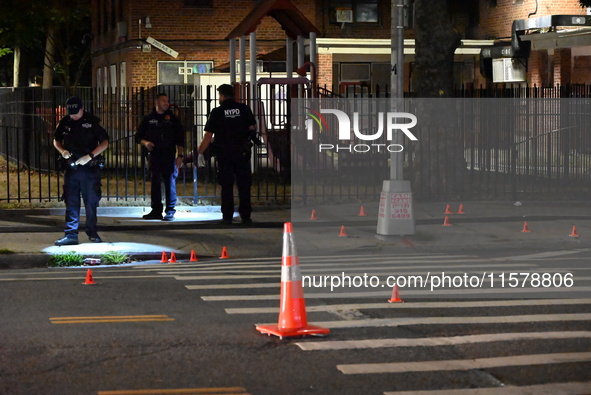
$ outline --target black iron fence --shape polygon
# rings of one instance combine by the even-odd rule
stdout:
[[[456,109],[460,126],[442,135],[435,131],[416,142],[404,141],[404,178],[412,180],[413,190],[419,199],[442,199],[451,197],[478,199],[558,199],[588,197],[591,176],[591,147],[588,127],[589,107],[585,99],[591,95],[591,86],[567,86],[569,87],[460,90],[457,97],[485,99]],[[100,117],[110,136],[103,179],[103,196],[108,201],[127,201],[142,200],[149,196],[149,180],[145,158],[133,137],[141,119],[152,110],[155,92],[166,92],[185,129],[187,152],[186,163],[180,173],[177,187],[180,198],[193,203],[215,201],[219,195],[215,160],[210,159],[206,168],[198,169],[191,154],[200,142],[207,116],[217,104],[216,86],[160,86],[153,88],[102,89],[81,88],[76,92],[83,100],[87,109]],[[321,174],[311,174],[307,190],[292,190],[291,173],[306,174],[306,164],[293,159],[291,142],[293,133],[301,133],[290,122],[290,101],[299,95],[312,93],[309,86],[298,86],[280,82],[257,85],[259,99],[254,107],[264,145],[253,149],[253,197],[257,202],[280,203],[311,197],[327,201],[349,199],[371,200],[379,196],[382,180],[388,178],[388,154],[375,156],[368,162],[345,152],[337,158],[327,158]],[[52,133],[65,112],[64,105],[70,93],[58,88],[45,91],[39,88],[0,88],[0,202],[38,202],[59,200],[62,176],[57,169],[57,153],[52,144]],[[379,89],[345,90],[344,95],[350,98],[388,97],[388,87]],[[336,188],[331,186],[333,180],[346,178],[352,168],[360,166],[371,169],[371,176],[360,180],[352,179]],[[502,98],[513,101],[510,106],[500,106],[493,112],[488,111],[487,98]],[[562,98],[554,101],[523,101],[527,98]],[[321,88],[322,97],[330,97],[331,93]]]

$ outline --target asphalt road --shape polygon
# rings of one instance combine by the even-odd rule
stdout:
[[[276,322],[279,302],[280,258],[232,260],[208,259],[193,263],[93,269],[93,276],[98,285],[83,285],[87,269],[42,269],[0,271],[0,394],[123,394],[154,393],[349,394],[418,393],[429,390],[435,395],[477,388],[533,389],[531,393],[591,393],[591,250],[528,251],[510,250],[427,253],[302,258],[300,263],[303,276],[374,276],[380,280],[376,287],[305,288],[308,321],[331,328],[331,334],[325,338],[278,339],[257,333],[254,324]],[[431,283],[444,271],[451,276],[493,276],[497,286],[470,287],[468,295],[458,295],[455,288],[430,292]],[[386,303],[392,292],[385,282],[390,275],[407,276],[427,273],[432,276],[424,289],[399,289],[405,303]],[[571,287],[531,287],[531,273],[560,273],[555,279],[571,272],[574,280]],[[500,287],[498,281],[503,274],[508,282],[510,273],[530,273],[524,285]]]

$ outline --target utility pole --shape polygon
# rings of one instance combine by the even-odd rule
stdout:
[[[412,204],[412,195],[410,181],[403,180],[403,174],[404,158],[402,152],[390,152],[390,180],[384,180],[380,198],[377,229],[378,236],[392,236],[411,235],[415,233],[415,222]],[[404,112],[404,54],[405,4],[406,0],[391,0],[391,85],[390,104],[391,112]],[[395,139],[393,143],[403,146],[403,133],[395,133]]]

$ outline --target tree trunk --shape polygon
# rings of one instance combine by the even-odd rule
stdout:
[[[419,143],[422,147],[421,152],[428,153],[420,157],[416,156],[413,178],[414,188],[418,197],[425,199],[457,198],[463,194],[463,172],[464,166],[462,137],[458,138],[457,129],[454,125],[456,111],[453,100],[426,100],[422,98],[449,98],[454,96],[454,51],[461,43],[459,34],[454,30],[449,15],[446,1],[416,0],[415,4],[416,78],[417,82],[415,92],[419,102],[420,124],[418,134]]]
[[[50,89],[53,85],[53,68],[55,56],[55,48],[54,44],[55,30],[55,26],[49,26],[46,39],[45,56],[44,61],[43,78],[43,82],[42,89]]]
[[[17,87],[19,86],[20,76],[20,67],[21,55],[21,51],[20,47],[16,46],[18,47],[14,47],[13,51],[14,55],[13,72],[13,87]]]

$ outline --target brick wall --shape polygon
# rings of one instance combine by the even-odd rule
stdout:
[[[493,7],[489,6],[489,1],[481,1],[480,14],[480,27],[479,31],[481,36],[475,38],[507,38],[511,36],[511,32],[512,22],[517,19],[527,19],[528,15],[536,10],[536,0],[525,0],[520,4],[514,2],[514,0],[497,0],[497,6]],[[584,9],[580,7],[578,0],[537,0],[538,4],[538,12],[531,17],[559,14],[565,14],[582,15],[586,13]]]
[[[572,66],[571,57],[571,52],[572,52],[570,48],[562,48],[554,51],[553,62],[553,85],[563,85],[571,83],[571,70]]]
[[[317,74],[318,82],[319,87],[325,87],[330,90],[332,90],[333,79],[332,72],[332,66],[333,58],[332,54],[318,54],[318,76]]]
[[[548,68],[548,52],[545,50],[541,51],[533,51],[531,52],[528,64],[528,72],[527,77],[529,85],[534,85],[538,87],[544,87],[552,85]]]
[[[104,0],[92,0],[94,17],[92,29],[94,33],[92,66],[93,72],[93,82],[95,83],[97,68],[127,62],[127,86],[140,86],[155,85],[157,80],[157,61],[178,60],[193,60],[214,61],[214,71],[222,68],[227,70],[229,58],[229,44],[226,37],[248,14],[257,3],[251,0],[214,0],[212,9],[184,7],[184,0],[171,0],[165,3],[157,0],[127,0],[121,10],[112,10],[118,15],[123,15],[122,19],[127,25],[127,37],[119,37],[117,28],[108,23],[108,30],[104,31]],[[273,17],[265,17],[257,27],[257,57],[260,58],[285,46],[286,33]],[[176,59],[153,47],[150,53],[143,53],[139,47],[139,19],[150,16],[151,29],[146,29],[142,19],[141,37],[143,41],[150,36],[177,51],[179,55]],[[315,0],[292,0],[295,6],[315,25],[317,6]],[[247,58],[250,59],[249,48],[247,39]],[[110,20],[110,9],[106,18]],[[122,2],[115,2],[118,8]]]
[[[591,81],[591,56],[575,56],[571,78],[571,83],[578,84],[589,84]]]

